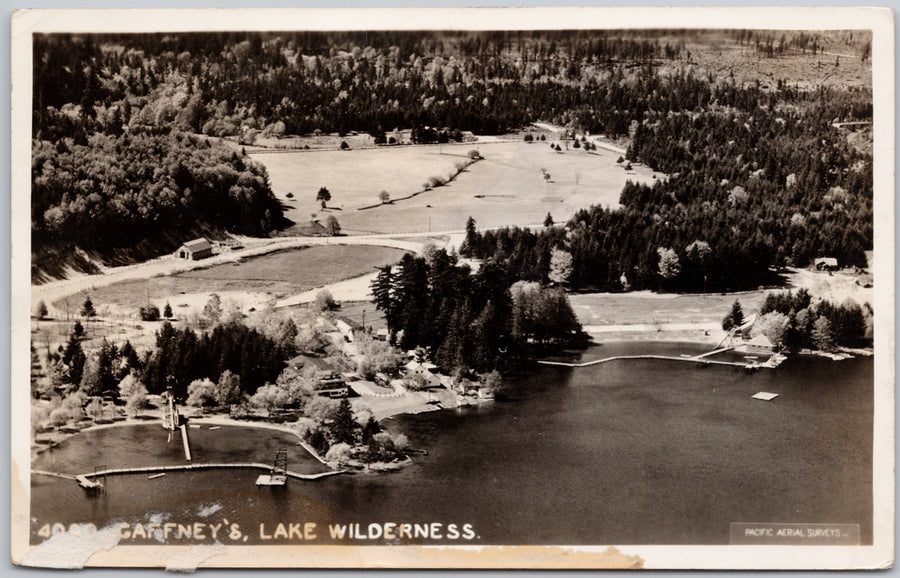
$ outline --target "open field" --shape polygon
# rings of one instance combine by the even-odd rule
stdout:
[[[443,147],[427,146],[386,147],[374,149],[341,151],[337,150],[316,150],[250,154],[254,159],[267,167],[273,192],[286,206],[285,217],[297,223],[310,220],[312,215],[323,221],[329,215],[334,215],[343,225],[345,216],[358,208],[378,203],[380,191],[386,191],[394,199],[422,190],[423,183],[433,176],[441,176],[445,178],[455,171],[454,164],[466,161],[465,153],[473,147],[447,145]],[[322,185],[333,195],[327,209],[323,211],[315,196]],[[294,198],[288,198],[287,193],[292,193]]]
[[[570,295],[571,304],[580,322],[584,325],[675,324],[692,323],[719,323],[729,310],[736,299],[740,301],[746,316],[758,310],[764,300],[767,290],[754,291],[726,294],[656,294],[649,292],[639,292],[619,294],[608,293],[582,294]]]
[[[571,148],[558,153],[550,149],[550,141],[527,143],[519,140],[439,145],[424,145],[351,151],[322,151],[260,154],[253,157],[267,166],[273,191],[289,207],[285,216],[296,222],[308,221],[313,213],[320,221],[333,214],[347,234],[461,230],[469,216],[474,216],[480,228],[542,223],[548,211],[558,223],[567,219],[577,210],[596,204],[616,205],[626,180],[652,183],[654,174],[646,167],[638,166],[627,173],[616,161],[619,155],[607,150],[587,151]],[[378,202],[378,192],[385,190],[395,199],[420,191],[424,182],[432,175],[447,177],[472,148],[479,150],[484,159],[469,167],[451,183],[416,196],[366,210],[356,210]],[[343,208],[322,211],[315,198],[319,186],[326,186],[332,194],[330,206]],[[548,183],[543,177],[542,167],[551,175]],[[294,199],[286,199],[287,192],[294,193]]]
[[[691,341],[717,344],[725,334],[721,329],[721,320],[727,314],[735,300],[739,300],[746,317],[758,312],[767,294],[771,292],[806,288],[812,296],[840,304],[849,299],[859,304],[873,303],[873,289],[857,282],[869,277],[846,270],[831,274],[807,269],[789,269],[783,287],[723,294],[658,294],[650,292],[570,294],[570,303],[580,323],[598,341],[636,340]]]
[[[305,291],[368,273],[376,267],[397,262],[406,251],[382,246],[329,245],[277,252],[233,263],[227,263],[170,276],[128,281],[78,293],[67,298],[70,310],[74,313],[89,294],[99,313],[133,315],[149,301],[162,309],[168,300],[176,315],[182,314],[185,307],[202,307],[211,292],[219,293],[223,300],[229,297],[241,300],[243,307],[257,307],[261,302]],[[56,302],[53,306],[62,311],[66,309],[65,303]]]

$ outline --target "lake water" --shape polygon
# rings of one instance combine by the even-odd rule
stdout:
[[[429,452],[412,456],[415,463],[396,473],[347,475],[315,481],[290,480],[285,488],[257,488],[255,470],[182,472],[151,480],[145,474],[109,477],[107,493],[90,497],[71,480],[32,476],[32,540],[38,542],[46,525],[91,522],[100,527],[118,523],[131,532],[150,523],[200,524],[202,538],[179,536],[172,525],[168,543],[211,543],[211,526],[239,524],[235,534],[219,530],[218,540],[227,543],[302,543],[302,524],[313,523],[316,543],[565,544],[728,544],[730,522],[859,523],[862,544],[872,542],[872,461],[873,359],[868,357],[839,362],[798,355],[776,369],[746,374],[729,367],[656,360],[622,360],[581,368],[539,366],[512,379],[502,400],[475,407],[402,417],[384,422],[389,429],[406,432],[412,447]],[[91,472],[97,464],[179,463],[180,439],[170,444],[161,426],[148,424],[125,434],[129,428],[114,428],[77,436],[39,458],[34,467],[69,473]],[[322,469],[300,450],[290,435],[267,431],[191,429],[199,461],[223,458],[271,463],[276,447],[290,446],[289,469],[310,472]],[[591,347],[572,359],[584,361],[618,355],[701,353],[702,345],[622,343]],[[328,526],[359,525],[360,538],[331,539]],[[389,523],[408,524],[411,537],[393,534],[373,540]],[[780,394],[770,403],[750,398],[758,390]],[[288,537],[273,534],[279,524],[299,524]],[[153,539],[129,535],[125,543],[154,543]]]

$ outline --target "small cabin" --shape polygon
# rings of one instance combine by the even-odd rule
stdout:
[[[212,256],[212,246],[208,240],[204,238],[199,238],[185,243],[178,249],[177,254],[179,258],[189,260],[200,260]]]

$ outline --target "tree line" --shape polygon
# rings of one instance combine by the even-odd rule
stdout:
[[[760,310],[760,316],[756,323],[759,332],[765,334],[774,343],[790,349],[806,348],[810,349],[829,350],[837,346],[852,347],[860,347],[871,345],[874,319],[872,307],[867,304],[861,306],[850,299],[838,305],[827,299],[813,300],[808,291],[802,288],[796,291],[773,292],[768,294]]]

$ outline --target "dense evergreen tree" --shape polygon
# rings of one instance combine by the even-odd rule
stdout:
[[[187,386],[194,380],[208,378],[214,382],[218,382],[223,372],[228,371],[239,379],[241,391],[250,395],[267,382],[274,382],[285,366],[284,361],[291,352],[284,352],[276,342],[255,330],[238,323],[218,324],[212,331],[199,336],[189,328],[177,329],[165,321],[157,334],[156,349],[149,358],[143,371],[145,384],[150,393],[161,393],[171,384],[177,398],[184,399],[187,394]]]
[[[356,444],[358,430],[361,430],[360,426],[355,419],[351,405],[348,399],[344,397],[338,405],[331,417],[332,422],[329,428],[334,444],[341,443],[345,443],[351,446]]]
[[[505,266],[491,260],[482,263],[477,273],[473,274],[468,266],[458,265],[455,258],[442,249],[431,253],[428,259],[406,255],[397,267],[401,272],[392,276],[390,268],[383,268],[373,284],[376,307],[385,313],[391,333],[403,333],[399,343],[402,349],[421,347],[430,352],[435,362],[448,371],[473,369],[481,373],[506,367],[530,347],[565,344],[578,337],[580,328],[562,289],[536,289],[533,305],[540,309],[540,321],[517,333],[514,327],[523,305],[516,302],[516,294],[509,291],[514,278]]]
[[[722,330],[729,331],[734,328],[737,328],[744,324],[744,315],[742,306],[739,300],[736,299],[733,304],[729,312],[722,321]]]
[[[77,336],[73,332],[63,352],[62,361],[67,369],[65,381],[71,384],[79,385],[81,382],[86,361],[86,357]]]

